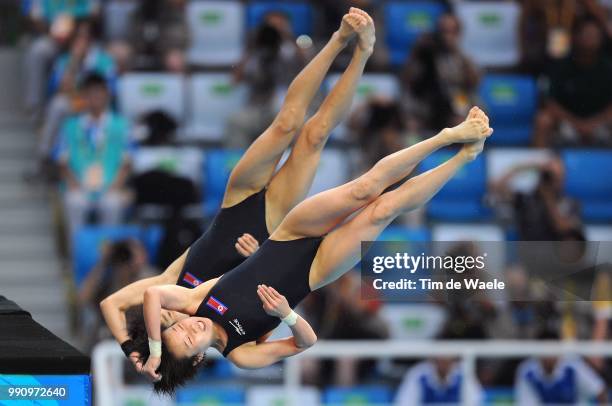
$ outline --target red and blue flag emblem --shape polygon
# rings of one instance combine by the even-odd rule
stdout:
[[[228,307],[224,305],[221,301],[212,296],[210,296],[206,303],[208,307],[212,308],[214,310],[221,315],[224,315],[225,313],[228,309]]]
[[[188,272],[186,272],[183,278],[183,281],[194,287],[195,287],[199,286],[202,282],[202,281],[195,277],[195,276]]]

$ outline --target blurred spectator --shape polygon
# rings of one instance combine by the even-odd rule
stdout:
[[[582,232],[582,225],[579,213],[579,206],[577,202],[564,194],[563,188],[565,173],[565,168],[560,157],[556,157],[545,164],[533,164],[521,165],[513,168],[498,181],[490,186],[495,207],[498,208],[505,203],[512,207],[513,218],[517,228],[519,240],[526,241],[556,241],[563,240],[565,236]],[[516,176],[527,171],[536,171],[539,175],[539,181],[534,191],[530,193],[513,192],[510,188],[510,182]]]
[[[129,172],[129,128],[125,118],[109,109],[110,92],[104,78],[96,74],[90,74],[83,82],[82,86],[85,99],[85,112],[67,119],[62,126],[61,137],[55,155],[61,166],[63,179],[67,188],[65,195],[66,213],[71,234],[85,223],[94,209],[101,224],[117,224],[121,221],[124,207],[127,201],[124,188],[125,182]]]
[[[189,33],[186,20],[185,8],[186,0],[148,0],[142,2],[132,16],[129,44],[133,48],[131,53],[134,60],[133,66],[135,69],[162,70],[173,72],[184,72],[186,68],[185,53],[189,40]]]
[[[44,160],[48,157],[54,144],[62,122],[70,113],[82,111],[84,102],[79,92],[79,85],[85,76],[93,72],[104,78],[110,86],[111,92],[114,92],[116,85],[116,68],[113,58],[97,43],[93,25],[88,22],[82,22],[77,28],[69,50],[63,54],[55,61],[49,84],[49,89],[53,96],[47,108],[44,125],[42,130],[39,151],[40,158]]]
[[[82,311],[83,321],[81,325],[86,348],[89,349],[102,338],[101,333],[104,329],[103,319],[99,309],[99,302],[112,293],[138,280],[156,275],[156,270],[150,266],[146,250],[139,240],[126,240],[114,242],[103,247],[101,259],[87,275],[78,293],[80,307]]]
[[[278,108],[277,103],[277,96],[286,89],[305,61],[305,56],[297,45],[287,16],[278,12],[273,12],[266,15],[261,25],[256,31],[240,63],[234,71],[234,80],[238,83],[244,83],[249,89],[249,101],[247,107],[230,118],[225,139],[228,147],[239,148],[245,148],[260,134],[264,131],[273,120]]]
[[[515,383],[515,399],[518,405],[548,405],[571,404],[588,404],[593,400],[597,400],[599,404],[606,404],[607,396],[605,384],[599,376],[580,358],[565,355],[560,357],[530,358],[521,363],[518,370]],[[540,339],[547,340],[559,340],[558,335],[549,333],[540,334]]]
[[[549,74],[550,82],[549,99],[536,117],[534,143],[538,147],[569,143],[587,145],[612,145],[612,80],[612,64],[603,49],[604,34],[600,26],[593,20],[583,20],[578,23],[575,30],[573,47],[570,56],[552,66]]]
[[[74,30],[74,19],[68,15],[61,15],[54,20],[51,25],[49,34],[44,32],[37,36],[27,47],[24,58],[25,107],[34,119],[38,119],[43,109],[46,98],[47,82],[53,60],[61,49],[67,46]]]
[[[74,27],[74,19],[92,19],[98,17],[100,12],[99,0],[47,1],[49,0],[31,0],[23,2],[24,10],[29,18],[32,28],[37,35],[28,47],[24,60],[25,84],[25,103],[28,110],[36,119],[44,107],[46,88],[46,82],[52,62],[55,57],[66,44]]]
[[[407,141],[405,138],[405,130],[406,126],[399,103],[395,101],[379,97],[370,99],[367,103],[355,110],[350,119],[350,126],[352,131],[356,134],[360,148],[363,154],[363,163],[365,168],[371,167],[382,158],[407,146]]]
[[[457,17],[452,14],[445,14],[439,19],[436,31],[431,34],[426,34],[419,39],[413,49],[402,72],[403,85],[406,91],[406,96],[404,102],[406,111],[419,119],[421,126],[426,129],[436,129],[454,126],[463,120],[471,106],[477,104],[477,89],[479,82],[479,73],[473,63],[460,49],[461,25]]]
[[[593,326],[592,339],[596,341],[604,341],[612,339],[612,265],[608,264],[598,272],[595,282],[595,295],[593,304],[594,322]],[[602,357],[594,357],[589,360],[598,370],[603,373],[608,385],[612,387],[612,358],[607,360]]]
[[[322,339],[339,340],[374,340],[387,339],[389,335],[389,328],[387,324],[379,314],[381,302],[375,300],[359,301],[361,285],[359,276],[348,272],[334,283],[309,295],[302,305],[309,321],[317,332],[318,337]],[[335,361],[307,364],[310,370],[307,374],[307,379],[316,380],[320,383],[332,381],[334,385],[349,386],[354,385],[358,382],[360,373],[371,370],[371,362],[346,357]],[[377,293],[371,292],[372,296]]]
[[[481,404],[483,397],[482,389],[474,377],[466,377],[461,369],[461,365],[458,359],[438,357],[427,361],[421,362],[412,367],[406,374],[398,390],[394,404],[399,406],[404,405],[418,406],[423,405],[458,404],[468,404],[462,385],[465,379],[469,379],[473,398],[473,405]]]

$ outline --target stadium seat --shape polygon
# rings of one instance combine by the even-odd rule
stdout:
[[[227,66],[237,63],[241,58],[244,46],[244,8],[240,1],[191,1],[187,4],[186,13],[191,39],[190,47],[187,53],[187,57],[190,63],[199,66]]]
[[[393,241],[412,242],[416,241],[421,242],[426,242],[431,240],[431,233],[429,229],[425,227],[419,228],[413,228],[401,226],[389,226],[381,233],[377,241]]]
[[[493,1],[491,2],[459,2],[456,7],[456,13],[462,24],[463,29],[462,36],[463,50],[473,61],[481,66],[491,67],[514,66],[519,62],[520,54],[518,40],[518,28],[520,12],[520,4],[513,2]]]
[[[264,17],[271,12],[279,12],[287,15],[291,22],[293,32],[295,36],[304,35],[311,35],[313,30],[313,11],[310,4],[303,2],[293,2],[289,1],[285,2],[275,1],[256,1],[248,4],[247,9],[247,29],[252,30],[259,26]]]
[[[231,73],[206,73],[192,76],[189,82],[189,89],[188,93],[190,110],[190,118],[185,130],[184,136],[188,138],[209,141],[218,141],[223,136],[227,122],[231,115],[241,110],[247,99],[247,87],[233,84]]]
[[[390,387],[384,386],[362,386],[360,387],[345,388],[337,387],[330,387],[323,392],[323,403],[329,405],[341,406],[342,405],[359,405],[378,404],[376,405],[388,404],[392,401],[393,393]]]
[[[289,405],[293,403],[287,401],[286,394],[286,389],[282,386],[263,385],[261,386],[253,386],[248,389],[246,396],[247,401],[246,406],[266,406]],[[320,404],[320,399],[321,395],[317,389],[312,387],[302,387],[298,393],[299,403],[301,405],[316,406]]]
[[[565,164],[565,187],[567,194],[579,200],[581,204],[583,217],[586,221],[595,222],[612,222],[612,182],[604,175],[612,173],[612,152],[601,150],[567,150],[562,152],[562,158]]]
[[[481,154],[476,160],[464,166],[440,191],[426,206],[427,214],[431,219],[445,221],[470,221],[487,219],[490,213],[483,204],[483,200],[486,189],[486,161]],[[438,166],[455,154],[451,151],[439,151],[429,156],[421,162],[420,171],[425,172]]]
[[[215,149],[206,152],[204,162],[204,182],[202,190],[204,191],[204,211],[206,215],[212,215],[218,210],[222,202],[228,179],[232,170],[242,156],[244,152],[243,150],[231,150]]]
[[[446,320],[446,314],[443,308],[438,305],[423,303],[410,303],[392,304],[386,303],[379,313],[387,323],[390,329],[390,338],[395,339],[417,340],[422,339],[432,339],[437,336]],[[406,292],[402,292],[397,297],[406,303]]]
[[[514,404],[514,388],[510,387],[494,387],[490,388],[484,388],[484,405],[509,405]]]
[[[353,99],[349,115],[356,109],[372,97],[382,97],[395,100],[400,97],[401,86],[398,79],[395,75],[383,73],[366,73],[361,77]],[[326,78],[325,85],[326,93],[329,93],[341,76],[341,74],[331,74]],[[348,136],[346,127],[342,121],[334,131],[334,138],[346,139]]]
[[[430,32],[435,29],[438,19],[445,11],[445,7],[438,2],[424,1],[409,2],[403,1],[389,1],[384,6],[384,12],[386,36],[386,43],[389,49],[390,59],[391,64],[396,66],[401,65],[405,62],[415,41],[424,33]]]
[[[105,38],[107,41],[116,40],[124,40],[128,38],[130,33],[130,25],[132,14],[138,5],[138,1],[132,0],[127,1],[125,0],[112,0],[107,2],[103,9],[104,9],[104,28]]]
[[[109,241],[116,241],[124,239],[138,239],[143,243],[147,250],[151,261],[154,260],[163,232],[161,227],[155,226],[144,228],[136,226],[129,225],[125,226],[88,226],[78,230],[73,238],[73,269],[75,284],[79,286],[99,259],[103,244]]]
[[[513,169],[520,165],[535,164],[544,164],[553,158],[553,154],[550,150],[527,148],[493,148],[487,150],[486,156],[487,168],[487,183],[490,184],[498,181]],[[512,177],[509,187],[512,191],[527,193],[532,191],[536,186],[539,180],[539,176],[538,171],[533,171],[523,172]],[[496,132],[493,137],[497,136]]]
[[[132,174],[137,175],[153,169],[163,169],[169,172],[193,180],[197,185],[201,184],[202,178],[201,168],[204,157],[201,149],[194,147],[139,147],[132,156]]]
[[[137,406],[135,405],[158,406],[174,406],[175,402],[169,397],[154,396],[151,391],[151,385],[120,385],[120,387],[116,388],[117,392],[116,401],[117,399],[117,405],[130,405]]]
[[[245,392],[242,388],[234,386],[217,386],[207,385],[203,386],[199,385],[195,385],[182,388],[177,390],[176,397],[176,405],[212,405],[219,406],[244,404],[245,400]]]
[[[485,108],[494,126],[495,132],[489,142],[495,145],[528,145],[531,139],[534,118],[537,106],[537,87],[535,79],[529,76],[492,74],[486,76],[482,81],[479,92]]]
[[[308,196],[316,194],[335,187],[345,183],[349,180],[350,174],[350,169],[347,157],[347,152],[344,150],[336,148],[330,148],[323,150],[318,168],[311,187],[309,191]]]
[[[157,73],[128,73],[119,79],[119,106],[122,113],[132,120],[136,120],[140,116],[145,113],[155,110],[162,110],[173,116],[177,121],[181,122],[185,117],[185,94],[184,81],[183,77],[177,74]]]

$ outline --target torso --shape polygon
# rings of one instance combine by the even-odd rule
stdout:
[[[265,216],[265,188],[263,190],[248,197],[241,202],[231,207],[221,209],[215,217],[207,230],[191,247],[177,281],[177,285],[189,288],[197,287],[205,281],[219,277],[242,263],[246,258],[239,254],[235,248],[236,240],[245,233],[251,234],[261,244],[269,237]]]
[[[262,284],[270,286],[286,297],[292,309],[310,293],[309,280],[310,268],[323,238],[306,238],[291,241],[282,241],[268,240],[263,243],[258,251],[237,267],[225,274],[209,286],[202,286],[197,297],[204,297],[195,311],[195,315],[209,318],[220,326],[227,332],[228,340],[223,355],[227,356],[232,350],[242,345],[256,340],[278,326],[280,319],[266,314],[257,293],[257,285]]]

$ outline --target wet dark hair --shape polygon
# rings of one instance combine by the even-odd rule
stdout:
[[[196,375],[200,367],[204,366],[204,359],[200,360],[197,355],[186,358],[178,358],[173,356],[162,340],[162,353],[161,362],[157,370],[162,376],[161,380],[153,384],[154,392],[161,395],[173,396],[178,388],[183,386]],[[145,364],[149,355],[148,336],[144,319],[143,305],[131,306],[126,311],[126,317],[128,333],[133,341],[134,346],[134,350],[140,354],[140,361]]]

